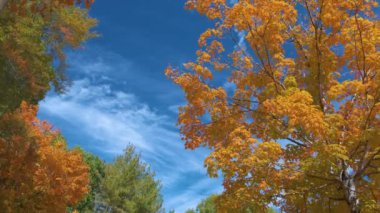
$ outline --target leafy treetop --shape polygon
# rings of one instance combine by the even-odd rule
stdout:
[[[287,212],[300,211],[322,212],[347,209],[353,212],[380,211],[380,73],[380,23],[374,9],[379,4],[374,0],[363,1],[359,0],[338,1],[334,0],[254,0],[227,1],[223,0],[189,0],[186,5],[188,9],[194,10],[214,21],[215,25],[200,36],[196,60],[185,64],[180,68],[168,67],[165,72],[168,77],[183,89],[188,103],[179,110],[178,122],[187,148],[194,149],[200,146],[210,147],[213,151],[205,160],[209,175],[217,176],[221,170],[224,179],[224,194],[218,199],[221,212],[243,206],[253,206],[257,210],[265,209],[271,202]],[[230,86],[225,88],[220,82],[225,75]]]
[[[84,4],[89,7],[92,1],[90,0],[83,1],[65,0],[37,0],[33,1],[19,0],[8,0],[3,10],[0,11],[0,116],[5,112],[14,110],[19,106],[22,100],[35,104],[42,99],[53,84],[57,91],[63,91],[66,80],[65,76],[63,72],[66,66],[65,61],[66,57],[63,50],[69,48],[78,48],[86,40],[96,35],[89,30],[96,25],[96,20],[89,17],[87,9],[80,6]]]
[[[64,138],[45,121],[41,121],[36,118],[37,106],[27,105],[24,101],[19,108],[11,113],[7,113],[0,117],[0,209],[5,212],[65,212],[67,206],[73,206],[87,193],[89,181],[88,174],[88,167],[83,161],[82,153],[77,150],[68,150]]]
[[[145,163],[141,162],[139,155],[135,153],[135,148],[130,145],[125,150],[123,155],[117,157],[115,161],[111,164],[106,165],[105,172],[105,177],[102,183],[101,189],[102,201],[112,208],[112,212],[138,212],[155,213],[162,210],[162,198],[160,192],[160,183],[154,179],[154,174]]]

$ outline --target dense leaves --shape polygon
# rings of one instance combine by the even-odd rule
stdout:
[[[53,84],[57,91],[62,91],[64,87],[66,80],[63,72],[65,68],[65,55],[63,51],[66,47],[74,48],[78,48],[82,42],[96,35],[89,30],[96,25],[96,21],[88,16],[87,10],[80,7],[81,1],[53,0],[46,1],[38,0],[34,1],[18,0],[9,0],[0,14],[0,115],[8,111],[16,109],[20,104],[22,100],[35,104],[42,99]],[[86,5],[90,6],[90,2],[86,0]]]
[[[286,211],[316,212],[331,211],[373,212],[380,210],[380,74],[380,23],[373,9],[379,5],[375,0],[364,1],[350,0],[346,1],[324,0],[313,1],[305,0],[243,0],[237,1],[215,0],[189,0],[186,7],[197,11],[215,22],[215,27],[208,29],[200,36],[197,60],[187,63],[181,68],[168,67],[166,75],[184,90],[188,104],[181,107],[178,121],[187,147],[193,149],[202,146],[209,146],[213,152],[204,160],[210,175],[217,176],[219,171],[223,173],[225,193],[218,199],[221,212],[244,206],[251,206],[254,210],[261,211],[271,203],[276,204]],[[221,82],[224,76],[227,82]]]
[[[188,213],[216,213],[221,211],[220,209],[218,212],[218,206],[217,208],[218,203],[217,198],[218,200],[219,195],[211,194],[213,195],[211,195],[205,199],[204,199],[197,205],[196,210],[190,209],[185,212]],[[248,206],[240,206],[240,207],[232,209],[225,209],[224,211],[228,212],[229,213],[255,213],[256,211]],[[272,213],[276,212],[273,208],[269,208],[264,212],[268,213]]]
[[[154,175],[145,164],[140,162],[139,156],[134,153],[134,148],[130,147],[126,150],[125,155],[118,157],[114,164],[107,165],[97,157],[78,148],[68,151],[64,138],[47,123],[36,118],[37,107],[28,103],[37,104],[53,86],[58,92],[62,92],[67,82],[63,72],[66,66],[64,49],[73,48],[79,48],[82,43],[95,35],[89,30],[96,25],[96,20],[89,17],[87,9],[91,6],[94,0],[1,0],[0,5],[0,169],[0,210],[6,212],[63,212],[68,211],[93,212],[97,204],[104,202],[112,208],[113,212],[156,212],[161,209],[162,201],[159,192],[160,188],[158,182],[154,180]]]
[[[90,182],[89,186],[89,190],[87,194],[76,206],[72,208],[80,212],[94,212],[95,204],[97,197],[99,197],[101,193],[101,185],[103,180],[105,176],[105,163],[98,157],[90,153],[80,149],[81,148],[76,148],[81,151],[83,155],[83,159],[89,168],[89,178]]]
[[[68,47],[77,49],[82,42],[95,35],[88,30],[97,24],[95,20],[90,18],[82,5],[89,7],[93,1],[43,0],[30,1],[24,0],[1,0],[0,5],[0,169],[0,209],[5,212],[65,212],[68,207],[74,206],[89,192],[89,168],[83,160],[82,152],[78,149],[68,150],[64,138],[45,121],[41,121],[36,118],[37,107],[28,103],[36,104],[41,100],[52,85],[60,92],[64,87],[65,79],[63,72],[65,65],[65,55],[62,51]],[[94,173],[91,167],[91,193],[93,186]]]
[[[197,206],[197,212],[202,213],[216,213],[215,200],[217,197],[217,195],[210,195],[210,196],[200,202]]]
[[[106,166],[105,174],[105,178],[102,184],[102,199],[107,205],[111,206],[113,212],[138,212],[155,213],[162,209],[162,198],[160,194],[160,183],[154,179],[154,173],[150,171],[149,167],[144,163],[140,161],[140,156],[136,154],[133,146],[128,146],[125,150],[124,154],[116,158],[115,162]]]
[[[53,130],[49,124],[36,118],[37,107],[31,106],[23,102],[20,108],[13,112],[3,115],[0,120],[0,209],[4,212],[65,212],[67,206],[75,205],[88,191],[88,167],[83,161],[81,152],[77,150],[68,150],[63,138],[58,132]]]
[[[210,195],[210,196],[203,200],[197,205],[196,210],[197,211],[191,210],[187,210],[186,213],[216,213],[216,206],[215,201],[217,197],[217,195]]]

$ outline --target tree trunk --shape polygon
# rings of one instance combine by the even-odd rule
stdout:
[[[345,193],[346,200],[351,209],[351,213],[360,213],[360,205],[359,207],[360,202],[359,198],[357,196],[357,190],[356,185],[352,176],[348,174],[347,169],[341,172],[341,180]]]
[[[0,13],[6,4],[8,0],[0,0]]]

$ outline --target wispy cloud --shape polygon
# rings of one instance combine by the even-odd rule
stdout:
[[[239,31],[235,30],[235,31],[237,34],[239,41],[238,39],[238,43],[239,47],[240,47],[245,50],[246,49],[246,45],[245,41],[246,33],[245,31]]]
[[[195,209],[200,200],[199,201],[200,194],[202,197],[206,197],[212,194],[216,194],[221,193],[221,189],[219,188],[210,188],[209,185],[214,183],[211,180],[207,179],[202,179],[194,184],[182,193],[177,196],[176,196],[171,200],[169,201],[168,205],[176,206],[177,213],[178,212],[185,212],[189,207],[190,206]]]
[[[127,144],[134,141],[136,146],[145,151],[152,151],[152,147],[148,145],[146,141],[139,131],[141,126],[149,122],[156,122],[162,118],[154,114],[146,105],[142,105],[138,103],[133,95],[124,93],[119,91],[115,92],[111,90],[109,85],[99,85],[97,86],[91,85],[88,79],[73,81],[73,85],[66,95],[58,96],[49,96],[45,101],[41,103],[41,111],[48,113],[66,121],[74,126],[80,131],[85,133],[91,137],[104,142],[102,150],[115,154],[120,153]]]
[[[111,61],[101,57],[96,57],[92,60],[72,60],[76,63],[71,66],[79,73],[73,81],[71,86],[66,93],[62,95],[50,94],[45,100],[40,103],[40,116],[49,118],[56,127],[68,132],[75,131],[75,135],[80,135],[81,140],[76,142],[78,137],[68,138],[71,145],[78,144],[98,154],[103,158],[109,160],[121,153],[124,148],[130,143],[136,146],[144,161],[148,162],[156,173],[158,178],[162,180],[165,205],[166,209],[175,209],[179,212],[183,212],[188,208],[193,207],[210,193],[220,192],[220,180],[209,179],[203,166],[203,160],[207,154],[208,150],[186,151],[180,139],[178,130],[175,126],[175,118],[171,112],[169,116],[150,106],[134,94],[130,92],[126,92],[119,86],[115,86],[116,80],[108,76],[107,73],[114,72],[118,69],[131,69],[130,65],[122,68],[122,64],[132,64],[123,58]]]

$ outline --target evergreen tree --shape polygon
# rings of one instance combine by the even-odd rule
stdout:
[[[136,154],[134,146],[127,146],[123,155],[117,157],[114,163],[106,165],[105,174],[105,178],[102,184],[102,199],[107,205],[111,206],[113,212],[125,212],[148,213],[154,213],[160,211],[162,207],[162,198],[160,192],[160,183],[154,179],[155,174],[150,169],[146,163],[141,162],[140,155]]]

